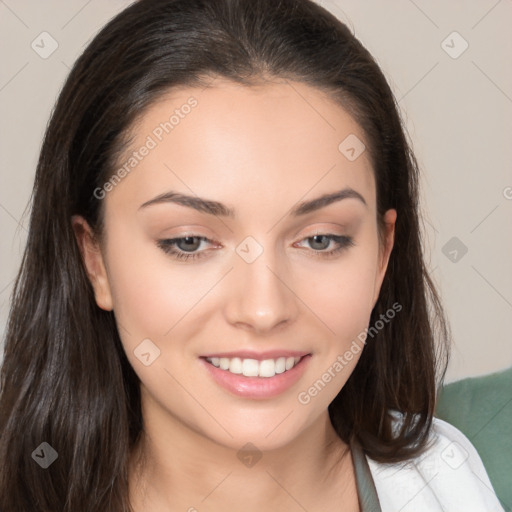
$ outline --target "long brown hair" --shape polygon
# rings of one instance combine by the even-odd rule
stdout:
[[[74,65],[59,96],[46,131],[36,171],[28,239],[13,294],[0,379],[0,509],[4,511],[128,511],[128,457],[143,428],[138,378],[124,354],[113,313],[97,307],[71,225],[72,214],[82,215],[99,235],[102,231],[103,202],[93,193],[115,172],[117,160],[130,140],[130,130],[147,108],[173,87],[205,85],[216,75],[250,86],[265,77],[296,80],[328,92],[364,128],[375,173],[379,227],[385,210],[393,208],[398,212],[395,243],[379,298],[370,318],[372,326],[398,302],[404,309],[368,340],[355,370],[329,408],[332,423],[345,443],[357,438],[368,455],[378,461],[401,461],[422,451],[431,426],[438,384],[445,376],[449,350],[449,332],[437,293],[424,263],[418,208],[418,169],[391,90],[374,59],[342,22],[310,0],[139,0],[117,15],[97,34]],[[34,450],[48,449],[45,441],[59,456],[46,470],[35,462]],[[393,430],[390,410],[403,413],[402,429]]]

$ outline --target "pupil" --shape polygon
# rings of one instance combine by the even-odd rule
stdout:
[[[183,240],[188,247],[188,249],[195,249],[195,245],[198,243],[194,244],[194,239],[195,241],[196,237],[187,236],[189,237],[185,237]]]
[[[313,239],[314,241],[314,243],[320,243],[321,246],[323,244],[317,240],[320,239],[324,238],[324,235],[314,235]]]

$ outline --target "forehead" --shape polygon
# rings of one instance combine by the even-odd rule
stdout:
[[[133,152],[145,153],[142,157],[138,155],[136,164],[118,189],[138,188],[140,199],[161,193],[166,188],[218,199],[229,194],[238,198],[261,200],[272,195],[285,201],[316,196],[324,192],[348,186],[363,191],[369,204],[375,201],[374,180],[364,134],[357,122],[325,93],[302,83],[289,81],[252,86],[241,85],[226,80],[216,79],[211,87],[202,89],[196,87],[172,89],[144,112],[132,129],[133,139],[130,148],[118,163],[119,168],[133,158]],[[120,195],[116,189],[112,196]]]

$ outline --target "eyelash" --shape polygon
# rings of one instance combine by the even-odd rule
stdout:
[[[169,254],[174,258],[180,260],[196,260],[204,257],[206,252],[204,251],[193,253],[189,253],[180,250],[176,250],[175,245],[179,242],[189,238],[197,239],[201,241],[211,242],[207,237],[197,236],[190,235],[190,236],[168,239],[157,240],[157,244],[165,253]],[[355,245],[352,237],[340,235],[318,233],[305,238],[301,241],[312,239],[319,236],[328,238],[338,244],[338,247],[329,251],[325,251],[313,250],[315,257],[326,258],[332,257],[345,250]]]

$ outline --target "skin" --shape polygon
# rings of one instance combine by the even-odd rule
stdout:
[[[338,437],[329,420],[328,406],[348,379],[360,356],[360,352],[306,405],[297,401],[298,394],[313,385],[367,326],[383,280],[393,245],[396,210],[385,212],[385,244],[378,245],[375,181],[367,150],[351,162],[337,148],[350,133],[365,141],[364,132],[346,111],[317,89],[295,82],[277,82],[248,87],[217,79],[212,88],[177,88],[147,110],[135,130],[136,137],[128,154],[143,145],[148,135],[193,95],[199,104],[104,198],[106,239],[97,244],[84,218],[73,216],[73,225],[99,308],[114,311],[127,357],[140,378],[145,435],[131,457],[130,490],[135,510],[225,511],[296,510],[359,510],[350,449]],[[255,400],[232,395],[213,381],[198,357],[203,355],[242,349],[259,351],[275,349],[303,350],[313,354],[305,373],[294,386],[275,398]],[[170,190],[221,202],[237,211],[234,219],[211,215],[169,202],[138,208],[145,202]],[[157,246],[157,240],[200,235],[212,240],[193,246],[206,257],[187,261],[177,260]],[[344,199],[301,217],[290,217],[289,210],[297,204],[348,187],[363,195],[367,205],[355,198]],[[147,367],[133,354],[136,347],[147,337],[160,349],[160,356]],[[329,257],[321,255],[337,247],[336,241],[309,239],[317,233],[351,236],[354,244]],[[235,250],[250,235],[264,250],[250,265]],[[237,452],[250,441],[263,455],[255,465],[247,468],[237,457]]]

